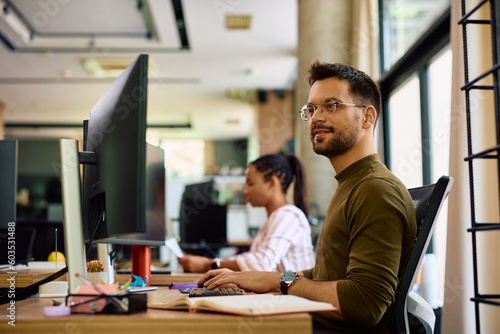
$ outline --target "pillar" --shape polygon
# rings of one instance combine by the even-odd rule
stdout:
[[[351,39],[351,32],[352,4],[350,0],[298,0],[298,70],[295,99],[295,141],[296,153],[305,166],[309,193],[311,202],[316,202],[319,206],[319,212],[324,216],[330,200],[337,186],[336,180],[334,179],[335,171],[326,157],[317,155],[312,149],[309,133],[308,123],[301,120],[297,110],[307,102],[310,87],[306,80],[307,76],[307,66],[317,59],[323,62],[340,62],[350,64],[349,58]]]
[[[258,139],[260,156],[270,154],[274,154],[278,153],[284,149],[286,145],[294,136],[293,131],[294,110],[293,105],[293,92],[281,90],[277,91],[270,91],[260,90],[257,106],[258,120]]]

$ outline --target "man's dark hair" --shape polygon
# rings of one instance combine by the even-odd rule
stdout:
[[[377,120],[381,112],[381,97],[379,89],[376,83],[365,73],[353,67],[339,63],[322,63],[317,60],[309,66],[308,71],[310,75],[307,79],[311,87],[316,81],[334,77],[343,80],[347,80],[350,88],[349,90],[355,99],[357,104],[372,105],[377,110]]]

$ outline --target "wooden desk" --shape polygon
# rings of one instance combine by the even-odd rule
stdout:
[[[57,271],[56,269],[23,269],[19,270],[12,271],[2,270],[0,272],[0,288],[10,288],[10,281],[7,280],[11,278],[11,276],[15,276],[15,284],[16,288],[22,288],[26,287],[43,279],[51,275]],[[57,281],[66,281],[67,279],[66,273],[57,279]],[[12,274],[13,271],[16,274]]]
[[[0,288],[9,288],[11,283],[7,280],[12,276],[15,276],[15,284],[16,288],[24,288],[45,278],[56,272],[56,270],[44,269],[25,269],[21,270],[17,270],[15,274],[11,274],[10,271],[2,270],[0,272]],[[165,286],[174,283],[192,283],[197,281],[204,274],[192,273],[174,273],[170,274],[153,274],[151,278],[151,286]],[[131,274],[115,274],[115,281],[118,281],[122,284],[126,283],[131,277]],[[57,281],[66,281],[67,277],[66,274],[57,279]]]
[[[253,239],[249,239],[245,240],[228,240],[227,244],[230,246],[251,246]]]
[[[151,281],[151,286],[164,286],[169,285],[172,283],[193,283],[199,280],[203,275],[202,273],[173,273],[171,274],[152,274]],[[131,274],[115,274],[115,282],[117,281],[121,284],[125,283],[132,277]]]
[[[52,298],[34,298],[15,302],[15,327],[8,324],[8,304],[0,305],[0,333],[118,333],[122,334],[133,333],[191,333],[195,334],[246,333],[266,333],[270,334],[289,333],[312,333],[312,322],[311,317],[308,313],[300,314],[257,317],[245,317],[212,313],[179,311],[173,311],[150,309],[147,312],[129,315],[89,315],[77,314],[66,317],[43,317],[43,307],[52,305]],[[148,299],[152,301],[159,299],[174,298],[181,293],[176,290],[171,290],[165,287],[161,287],[156,291],[148,292]]]

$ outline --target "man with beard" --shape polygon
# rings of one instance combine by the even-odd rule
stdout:
[[[221,270],[208,271],[203,278],[208,280],[203,284],[210,289],[220,286],[237,286],[246,290],[262,293],[279,291],[283,294],[292,294],[313,300],[330,303],[338,309],[329,313],[314,314],[315,330],[333,330],[344,333],[389,333],[393,312],[391,305],[394,301],[397,286],[406,265],[416,234],[416,219],[412,200],[405,186],[380,161],[374,145],[374,130],[381,108],[379,88],[368,75],[347,65],[315,62],[309,68],[309,82],[311,86],[308,102],[300,111],[301,118],[308,122],[313,149],[316,153],[327,157],[335,170],[338,187],[327,210],[325,222],[318,242],[315,268],[296,273],[288,271],[283,273],[246,272],[240,273]]]

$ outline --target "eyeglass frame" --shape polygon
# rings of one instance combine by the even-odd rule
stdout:
[[[318,109],[319,109],[322,115],[326,118],[328,118],[335,113],[338,105],[354,106],[355,107],[365,108],[368,106],[364,105],[361,105],[336,101],[332,99],[326,99],[321,102],[321,104],[322,104],[329,101],[333,101],[333,105],[335,106],[333,111],[327,116],[324,111],[320,106],[321,105],[313,105],[312,103],[308,103],[303,106],[302,107],[299,112],[300,117],[303,121],[308,122],[312,117],[316,111]],[[314,111],[312,115],[309,115],[309,113],[306,113],[306,108],[310,106],[314,107]]]

